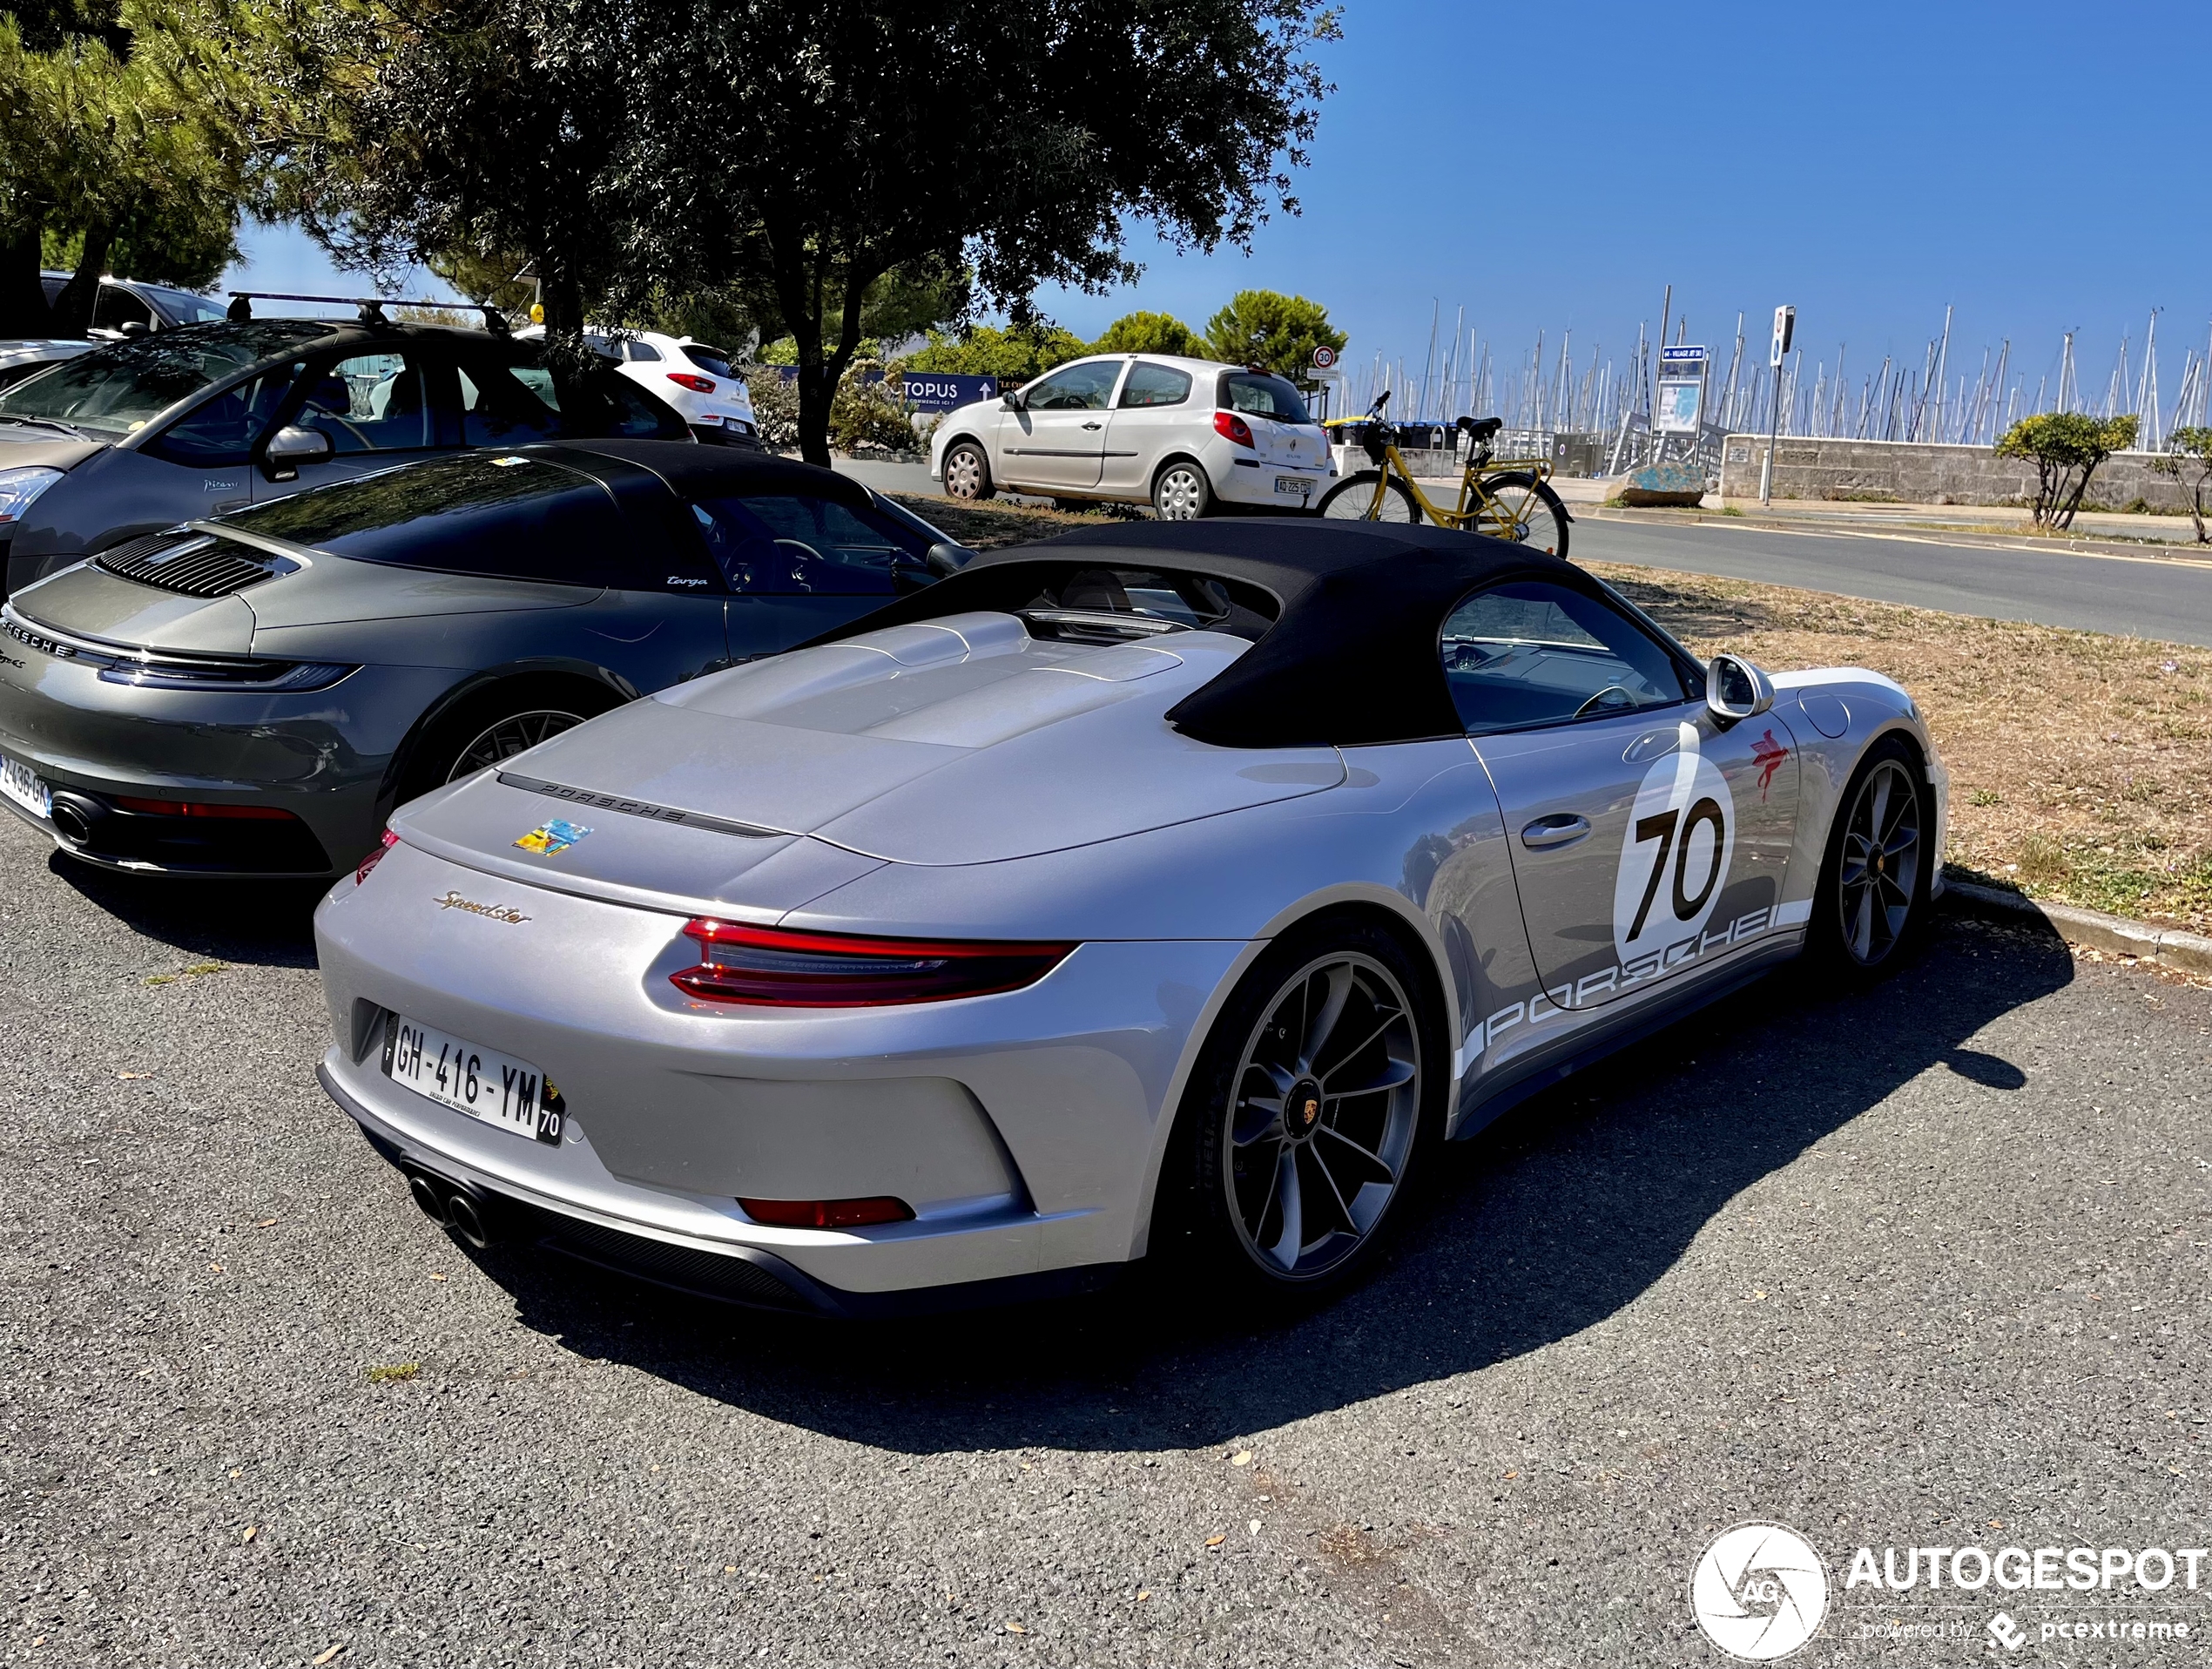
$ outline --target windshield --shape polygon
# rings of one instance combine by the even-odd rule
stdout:
[[[174,403],[273,355],[327,334],[328,326],[304,321],[275,321],[246,324],[185,327],[101,347],[0,393],[0,416],[62,421],[107,439],[121,439]]]
[[[1238,413],[1262,416],[1289,423],[1305,424],[1312,421],[1296,388],[1284,378],[1269,374],[1244,372],[1227,374],[1223,380],[1221,402],[1226,409]]]
[[[223,321],[226,316],[225,307],[207,297],[167,286],[141,284],[137,287],[142,294],[156,302],[161,311],[176,325]]]

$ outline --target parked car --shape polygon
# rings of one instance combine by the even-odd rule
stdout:
[[[212,322],[225,318],[224,305],[207,297],[177,287],[105,275],[99,279],[88,333],[94,340],[118,340],[192,323]],[[50,307],[58,300],[71,274],[51,270],[42,272],[42,287]]]
[[[966,554],[933,527],[845,477],[792,462],[666,441],[606,441],[481,449],[419,462],[131,540],[18,592],[0,614],[0,796],[74,857],[116,869],[183,874],[327,875],[347,870],[374,846],[390,807],[637,696],[820,634],[954,568]]]
[[[1109,526],[984,554],[948,580],[790,654],[663,691],[405,807],[379,861],[320,907],[316,942],[336,1034],[320,1081],[435,1213],[468,1240],[505,1233],[738,1302],[850,1314],[1088,1285],[1157,1253],[1235,1314],[1244,1301],[1343,1280],[1371,1253],[1442,1139],[1468,1136],[1520,1098],[1804,952],[1841,983],[1891,968],[1939,886],[1946,778],[1912,697],[1880,673],[1844,668],[1771,678],[1736,656],[1702,664],[1590,573],[1526,547],[1433,528],[1330,521]]]
[[[1098,355],[1070,362],[997,400],[973,403],[948,413],[933,433],[930,472],[955,499],[986,499],[1001,489],[1075,502],[1149,503],[1162,519],[1197,519],[1221,509],[1312,510],[1335,476],[1331,449],[1293,383],[1271,373],[1202,360],[1143,355]]]
[[[51,365],[90,351],[94,345],[87,341],[64,338],[0,341],[0,391],[36,375]]]
[[[103,346],[0,392],[0,551],[5,551],[5,593],[125,540],[441,452],[558,439],[619,436],[690,439],[690,431],[673,409],[608,367],[574,376],[545,365],[541,348],[485,331],[429,326],[292,318],[188,325]]]
[[[586,342],[620,368],[624,374],[679,411],[701,442],[760,449],[758,424],[748,387],[722,348],[691,338],[647,331],[622,335],[595,330],[586,333]],[[516,333],[523,340],[543,340],[543,327],[533,326]]]

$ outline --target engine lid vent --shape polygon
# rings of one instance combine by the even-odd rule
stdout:
[[[179,536],[171,531],[128,540],[93,557],[93,565],[107,573],[172,592],[198,597],[215,597],[236,593],[253,584],[298,570],[300,564],[235,542],[206,535]]]

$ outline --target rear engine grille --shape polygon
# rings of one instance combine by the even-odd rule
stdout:
[[[297,564],[233,542],[200,534],[179,538],[174,532],[147,536],[127,541],[96,556],[92,565],[113,575],[179,594],[199,597],[224,596],[297,568]]]

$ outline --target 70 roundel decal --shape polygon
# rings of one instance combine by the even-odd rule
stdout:
[[[1622,963],[1702,932],[1724,890],[1733,854],[1736,817],[1732,796],[1721,771],[1700,752],[1696,727],[1683,724],[1678,749],[1654,762],[1642,780],[1631,809],[1619,860],[1613,911],[1614,943]]]

